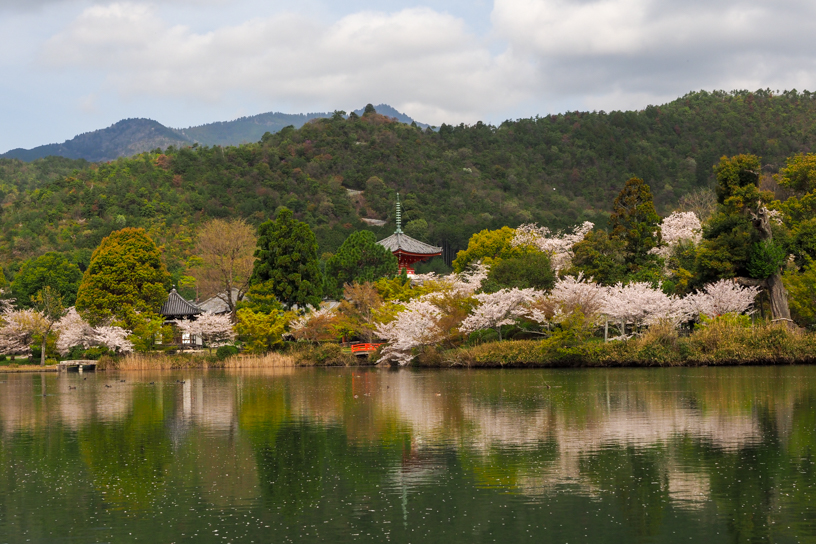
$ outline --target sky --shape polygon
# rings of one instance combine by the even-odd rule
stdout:
[[[386,103],[420,121],[435,125],[483,122],[498,124],[505,120],[578,110],[641,109],[650,104],[663,104],[695,90],[816,89],[816,32],[816,2],[809,0],[441,0],[431,3],[396,0],[180,0],[111,2],[103,0],[0,0],[0,152],[67,140],[80,133],[103,128],[125,118],[147,117],[171,127],[185,127],[272,111],[295,113],[357,109],[368,103]]]

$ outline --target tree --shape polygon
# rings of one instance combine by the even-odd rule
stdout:
[[[31,299],[33,307],[42,315],[41,325],[37,331],[41,338],[41,358],[40,365],[44,367],[45,361],[48,336],[54,326],[66,313],[62,296],[54,289],[47,285]]]
[[[0,353],[10,355],[29,354],[36,335],[49,326],[40,312],[30,309],[14,310],[10,305],[6,305],[0,317]]]
[[[760,289],[756,287],[744,287],[731,280],[721,280],[717,282],[705,285],[703,289],[687,296],[684,300],[691,314],[697,316],[704,315],[711,318],[728,313],[741,314],[750,310]]]
[[[329,341],[338,339],[337,325],[339,317],[335,309],[327,308],[321,308],[321,309],[310,312],[292,321],[289,325],[289,333],[297,340],[302,340],[316,344],[323,341]]]
[[[740,267],[732,272],[752,272],[763,277],[738,277],[737,281],[746,286],[760,286],[768,291],[772,315],[775,319],[792,323],[786,293],[782,279],[779,251],[775,246],[772,223],[773,213],[766,205],[773,195],[759,192],[761,164],[759,157],[744,154],[731,157],[723,157],[714,169],[718,184],[717,193],[720,210],[711,222],[720,225],[731,225],[730,229],[719,232],[709,232],[706,237],[709,241],[706,247],[719,249],[720,254],[727,252],[741,257]]]
[[[127,324],[127,328],[132,329],[138,313],[155,314],[166,299],[170,281],[170,276],[162,260],[160,251],[143,229],[127,228],[114,232],[104,239],[92,254],[91,260],[78,290],[76,308],[91,324],[98,324],[113,317]]]
[[[506,226],[496,230],[483,230],[471,236],[466,249],[458,252],[456,258],[452,263],[455,273],[462,273],[468,266],[477,262],[481,262],[486,265],[492,265],[502,259],[522,256],[528,253],[531,248],[519,245],[513,245],[513,241],[516,235],[516,230]]]
[[[202,292],[208,296],[215,296],[224,301],[233,316],[235,315],[236,305],[244,296],[250,284],[254,262],[254,251],[258,242],[253,228],[242,219],[223,220],[214,218],[199,228],[196,252],[201,261],[192,271]]]
[[[398,261],[396,256],[386,248],[377,243],[376,237],[372,232],[363,230],[353,233],[345,240],[338,250],[326,263],[326,294],[333,297],[338,297],[342,294],[344,285],[354,283],[360,283],[371,282],[383,277],[389,278],[395,276],[398,270]]]
[[[82,273],[77,265],[73,263],[60,253],[50,252],[24,262],[14,279],[11,286],[12,295],[24,306],[30,306],[31,298],[47,286],[55,290],[63,299],[67,307],[75,304],[79,284],[82,278]]]
[[[282,208],[274,221],[270,220],[259,226],[257,248],[254,253],[255,260],[252,278],[252,284],[271,281],[274,295],[287,309],[297,305],[302,308],[308,305],[318,307],[322,296],[322,277],[318,262],[317,245],[314,234],[307,223],[295,220],[290,209]]]
[[[372,283],[355,284],[345,284],[340,310],[341,315],[340,326],[345,333],[359,337],[370,343],[375,339],[376,320],[377,312],[383,305],[383,300]]]
[[[531,248],[549,256],[553,268],[556,272],[567,268],[571,265],[571,261],[574,254],[574,246],[593,230],[593,223],[587,221],[573,228],[571,232],[553,232],[547,227],[539,227],[534,224],[519,225],[512,243],[514,247]]]
[[[625,245],[623,241],[617,238],[611,238],[605,230],[593,230],[585,235],[584,239],[577,243],[573,249],[574,253],[571,267],[566,273],[576,275],[581,274],[603,285],[610,286],[624,281],[627,276],[627,271],[625,251]]]
[[[628,180],[625,186],[613,203],[613,210],[609,220],[611,236],[623,241],[627,264],[631,272],[640,268],[654,266],[657,258],[650,251],[661,244],[660,218],[655,209],[650,188],[642,179],[634,177]]]
[[[510,288],[548,290],[553,287],[556,277],[551,265],[550,257],[546,253],[535,252],[522,257],[514,257],[497,262],[489,269],[487,278],[482,289],[486,292],[493,292],[503,289]]]
[[[471,332],[479,330],[492,329],[496,330],[500,342],[502,338],[502,326],[514,324],[528,315],[528,305],[537,299],[542,297],[543,293],[534,289],[503,289],[494,293],[481,293],[474,296],[480,303],[462,323],[460,328],[462,332]]]
[[[176,325],[180,331],[196,336],[202,339],[205,346],[211,348],[226,345],[234,341],[235,335],[230,315],[224,314],[215,314],[211,312],[204,312],[198,316],[193,320],[181,320],[176,322]]]
[[[282,337],[286,326],[293,316],[291,313],[278,312],[269,314],[255,312],[248,308],[238,308],[237,313],[237,322],[235,328],[240,338],[248,350],[253,353],[264,353],[283,343]]]

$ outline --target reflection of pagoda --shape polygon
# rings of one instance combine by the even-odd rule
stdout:
[[[442,254],[442,248],[434,246],[418,241],[403,233],[401,229],[401,205],[399,201],[399,194],[397,194],[396,215],[396,230],[394,234],[378,242],[378,243],[391,251],[398,259],[399,271],[406,270],[408,275],[414,275],[414,270],[413,265],[417,262],[425,260]]]

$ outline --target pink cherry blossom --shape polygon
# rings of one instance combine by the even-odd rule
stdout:
[[[713,317],[728,313],[734,313],[739,314],[750,311],[757,295],[760,291],[760,287],[744,287],[739,285],[732,280],[723,279],[706,285],[703,289],[685,297],[685,301],[691,314],[695,316],[705,315],[709,317]]]
[[[529,304],[545,294],[532,288],[524,289],[513,288],[511,289],[503,289],[494,293],[485,293],[473,295],[479,304],[462,323],[459,329],[463,332],[470,332],[488,329],[496,329],[501,340],[501,326],[515,324],[521,319],[527,316]]]
[[[570,264],[573,253],[572,249],[575,244],[581,241],[594,226],[592,222],[586,222],[573,228],[572,232],[568,233],[559,232],[554,234],[548,227],[540,227],[535,224],[527,224],[519,226],[512,242],[512,246],[531,246],[549,255],[552,263],[553,269],[557,271],[567,268]]]

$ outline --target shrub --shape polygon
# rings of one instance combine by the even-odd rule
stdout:
[[[224,360],[232,356],[237,355],[240,351],[237,347],[230,345],[220,346],[216,351],[216,358],[220,361]]]

